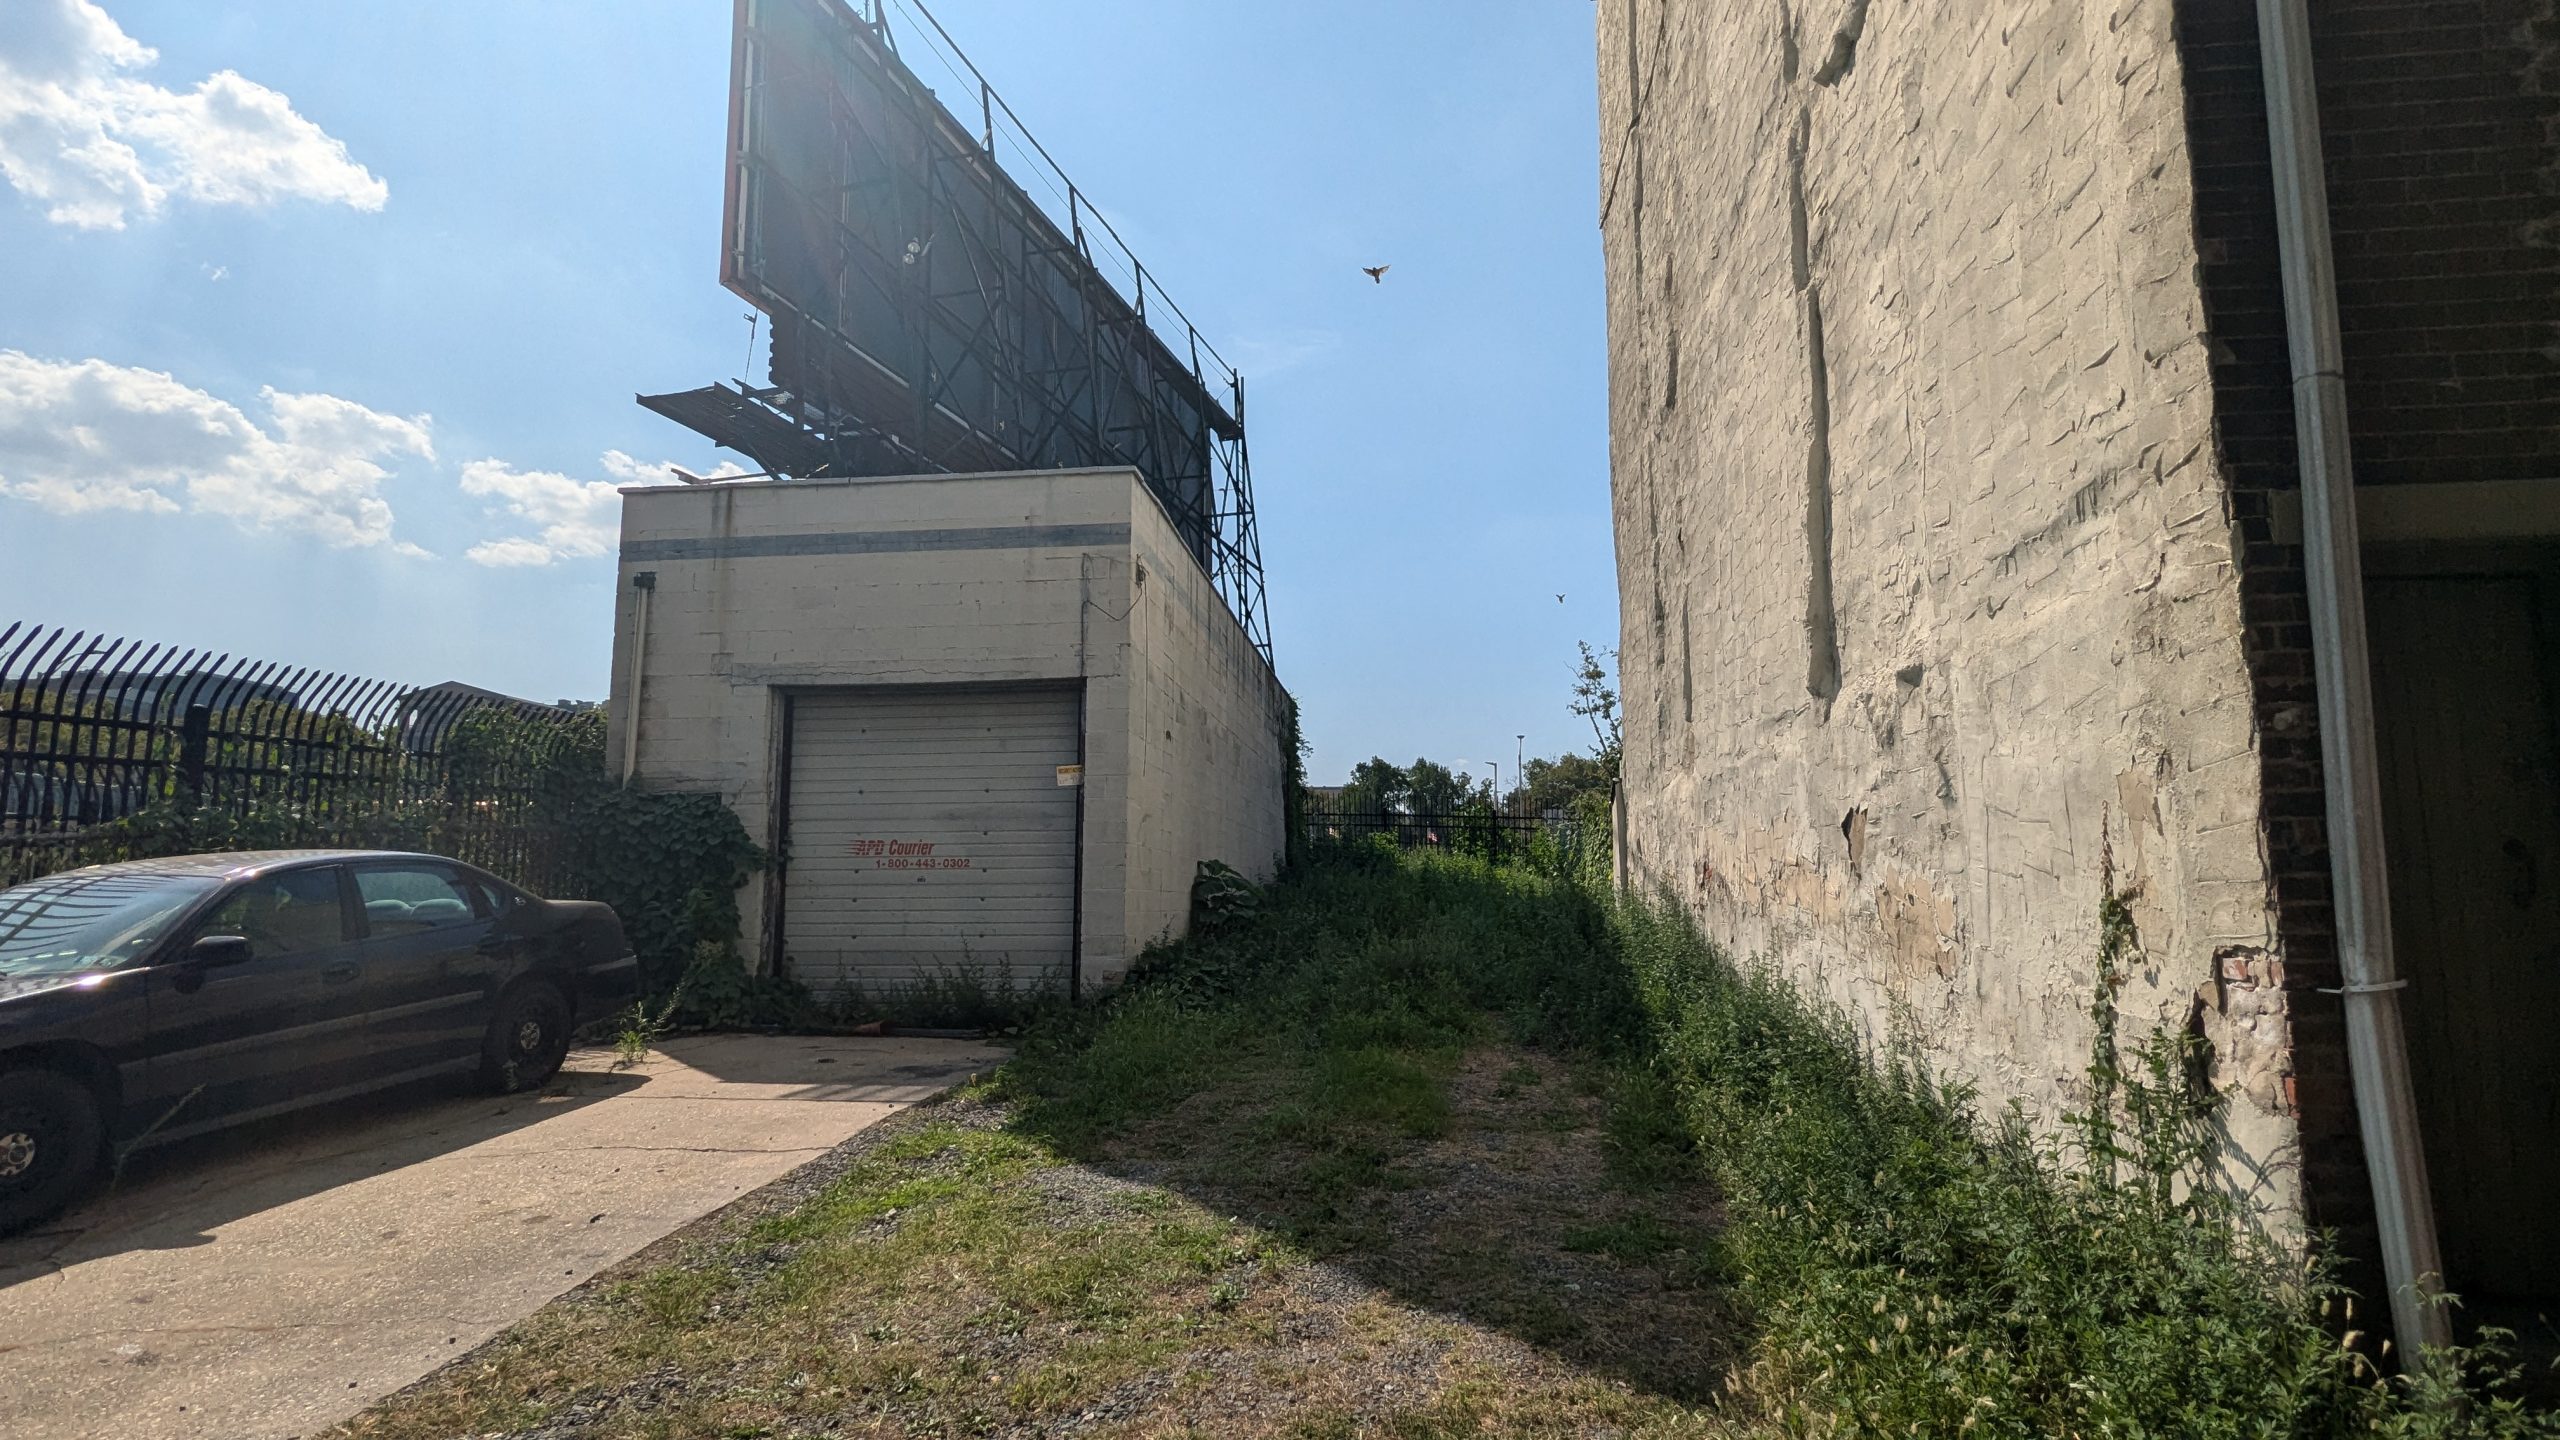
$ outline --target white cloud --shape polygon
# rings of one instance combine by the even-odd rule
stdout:
[[[540,527],[539,538],[516,537],[485,542],[466,551],[468,558],[482,565],[503,567],[547,565],[561,559],[593,558],[608,553],[614,546],[619,527],[618,487],[610,481],[585,481],[550,471],[519,471],[493,458],[466,463],[459,482],[465,494],[497,501],[503,512]]]
[[[94,0],[7,0],[7,23],[0,26],[0,177],[46,209],[49,220],[82,228],[121,228],[130,216],[153,217],[173,196],[206,204],[261,205],[296,197],[378,212],[387,201],[387,185],[350,156],[346,146],[294,110],[288,97],[226,69],[182,94],[132,76],[156,62],[158,53],[130,38]]]
[[[480,543],[466,552],[469,559],[481,565],[495,568],[540,567],[553,564],[561,556],[543,541],[523,538],[514,538]]]
[[[465,553],[470,560],[489,567],[535,567],[570,559],[591,559],[612,553],[617,546],[620,521],[620,490],[623,486],[674,483],[672,463],[647,464],[620,450],[607,450],[598,463],[611,480],[581,480],[558,472],[517,470],[496,459],[476,460],[464,466],[459,485],[466,494],[496,501],[496,510],[539,528],[538,536],[502,538],[478,544]],[[746,473],[737,465],[725,463],[702,474],[714,479]]]
[[[404,553],[425,553],[394,538],[392,509],[380,492],[392,473],[381,462],[404,454],[432,460],[429,416],[399,418],[335,396],[261,390],[269,421],[263,426],[232,404],[161,373],[99,361],[54,362],[0,349],[0,495],[68,514],[115,510],[170,513],[185,510],[227,517],[248,528],[304,532],[337,547],[388,546]]]
[[[648,463],[617,449],[605,451],[599,462],[604,472],[621,485],[658,485],[676,482],[673,462]],[[735,466],[723,465],[718,474],[740,473]]]
[[[675,480],[672,462],[652,466],[624,452],[617,449],[606,451],[599,461],[605,472],[623,485],[648,485],[669,483]]]

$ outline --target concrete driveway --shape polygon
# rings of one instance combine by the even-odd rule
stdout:
[[[723,1036],[673,1041],[641,1066],[615,1071],[609,1054],[580,1052],[545,1094],[519,1097],[395,1096],[214,1136],[139,1158],[113,1190],[45,1230],[0,1243],[0,1435],[20,1440],[60,1437],[288,1437],[313,1434],[475,1346],[611,1263],[830,1149],[860,1129],[1003,1059],[992,1046],[960,1041]]]

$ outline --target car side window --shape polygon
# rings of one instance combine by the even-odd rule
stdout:
[[[197,928],[194,937],[237,936],[250,940],[253,954],[261,957],[310,953],[344,943],[348,935],[338,873],[333,867],[261,876],[241,883]]]
[[[369,867],[356,870],[356,881],[370,932],[375,936],[414,934],[471,923],[478,917],[471,896],[458,876],[439,868],[421,867]]]
[[[465,875],[461,882],[463,889],[471,899],[478,913],[485,918],[501,917],[507,910],[506,898],[496,887],[475,876]]]

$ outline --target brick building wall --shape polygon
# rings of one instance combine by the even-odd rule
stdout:
[[[2552,49],[2560,18],[2537,0],[2331,0],[2311,12],[2357,478],[2362,485],[2560,479],[2560,189],[2560,70]],[[2300,546],[2285,542],[2277,513],[2297,494],[2299,480],[2255,7],[2179,0],[2176,32],[2187,79],[2201,280],[2214,361],[2216,431],[2242,541],[2242,596],[2268,813],[2268,850],[2285,955],[2308,1219],[2336,1232],[2353,1280],[2379,1275],[2379,1246],[2345,1049],[2334,940],[2320,753]]]
[[[2312,16],[2358,484],[2560,479],[2560,12],[2547,0],[2323,0]]]
[[[2237,1171],[2280,1216],[2297,1212],[2283,953],[2266,839],[2296,801],[2260,803],[2264,751],[2225,449],[2217,444],[2184,87],[2169,1],[1987,9],[1967,0],[1801,0],[1745,10],[1661,0],[1602,0],[1603,219],[1610,299],[1613,462],[1632,869],[1644,883],[1668,887],[1736,952],[1767,955],[1882,1033],[1906,1025],[1938,1067],[2054,1119],[2081,1083],[2104,859],[2134,898],[2147,955],[2123,1000],[2134,1023],[2198,1024],[2215,1046]]]

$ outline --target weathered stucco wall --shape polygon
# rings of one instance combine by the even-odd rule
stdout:
[[[722,793],[757,839],[773,844],[782,693],[833,687],[1061,682],[1084,693],[1085,765],[1080,900],[1082,975],[1089,986],[1113,984],[1148,940],[1183,927],[1194,865],[1218,858],[1265,877],[1280,846],[1281,689],[1134,471],[1108,469],[626,489],[608,750],[618,767],[631,717],[639,717],[638,780],[657,787]],[[745,953],[765,963],[765,876],[742,896]],[[645,680],[633,683],[638,574],[653,574]]]
[[[1671,887],[1737,952],[1768,954],[1881,1033],[1906,1020],[1939,1066],[2054,1118],[2082,1084],[2104,865],[2134,894],[2146,957],[2122,999],[2131,1017],[2202,1027],[2230,1097],[2236,1163],[2278,1213],[2298,1210],[2253,712],[2199,291],[2183,101],[2168,0],[1988,6],[1970,0],[1778,0],[1750,6],[1602,0],[1602,180],[1611,330],[1613,460],[1632,867],[1642,883]]]

